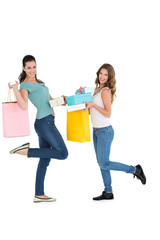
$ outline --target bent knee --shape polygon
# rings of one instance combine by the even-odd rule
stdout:
[[[109,170],[110,161],[109,163],[109,161],[107,162],[99,162],[99,165],[101,169],[105,170]]]
[[[62,157],[62,160],[64,160],[68,157],[68,153],[69,154],[67,149],[61,153]]]

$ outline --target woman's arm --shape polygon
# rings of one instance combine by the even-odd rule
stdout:
[[[16,80],[16,84],[10,85],[10,83],[8,84],[9,88],[13,88],[13,90],[15,94],[17,101],[17,102],[22,109],[27,109],[28,105],[28,91],[24,89],[22,89],[19,91],[18,87],[18,83]]]
[[[104,89],[101,94],[102,99],[104,106],[104,108],[102,108],[94,103],[92,101],[91,103],[89,102],[86,103],[86,107],[88,108],[93,107],[105,116],[109,118],[111,115],[111,94],[109,90],[108,89]]]

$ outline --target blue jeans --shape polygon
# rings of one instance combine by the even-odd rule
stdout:
[[[54,122],[55,118],[53,115],[49,115],[41,119],[36,119],[35,124],[34,126],[39,138],[39,144],[40,148],[29,148],[28,153],[28,157],[40,158],[37,169],[36,178],[35,191],[35,195],[44,195],[44,181],[46,173],[47,168],[50,162],[51,158],[62,160],[67,158],[68,154],[68,151],[61,135],[57,129]]]
[[[110,193],[112,193],[111,178],[110,170],[121,171],[123,171],[127,173],[134,173],[136,169],[136,167],[131,166],[117,162],[112,162],[109,160],[111,144],[114,137],[114,131],[111,125],[110,126],[102,128],[93,128],[93,137],[94,147],[98,164],[99,164],[103,180],[104,185],[105,187],[104,191]]]

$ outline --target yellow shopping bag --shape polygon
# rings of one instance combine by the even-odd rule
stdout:
[[[84,111],[82,110],[75,111],[69,112],[67,112],[67,140],[71,141],[80,142],[86,142],[91,141],[90,132],[89,115],[88,109]]]

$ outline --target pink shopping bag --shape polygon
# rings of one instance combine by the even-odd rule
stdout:
[[[12,102],[7,100],[7,102],[3,102],[2,105],[3,126],[3,136],[6,137],[19,137],[31,135],[30,134],[29,120],[28,109],[23,110],[18,104],[16,101]]]

